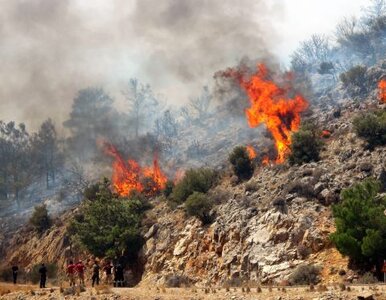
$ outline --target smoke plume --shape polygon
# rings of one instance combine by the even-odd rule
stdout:
[[[78,1],[74,0],[1,0],[0,30],[2,66],[0,74],[0,119],[25,121],[34,128],[44,119],[50,116],[59,124],[67,118],[74,97],[79,89],[91,86],[102,86],[119,100],[123,84],[131,77],[138,77],[141,81],[151,84],[155,91],[163,93],[169,101],[176,104],[185,102],[187,97],[198,94],[201,86],[208,83],[215,71],[235,64],[245,56],[257,58],[270,56],[269,50],[275,39],[274,30],[269,26],[280,13],[278,7],[272,7],[268,0],[241,0],[237,2],[230,0],[215,1],[201,0],[111,0]]]

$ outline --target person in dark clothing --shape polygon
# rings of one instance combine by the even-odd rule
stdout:
[[[115,265],[114,270],[114,286],[118,287],[122,287],[124,282],[124,271],[122,266],[119,262]]]
[[[18,271],[19,269],[17,265],[16,265],[12,266],[12,267],[13,283],[16,284],[17,282]]]
[[[45,287],[47,275],[47,269],[44,263],[42,263],[40,269],[39,267],[40,279],[40,288],[45,288],[46,286]]]
[[[110,285],[111,284],[112,274],[112,266],[110,262],[107,262],[104,267],[103,269],[104,269],[106,276],[106,284]]]
[[[94,287],[95,282],[98,286],[99,284],[99,270],[100,268],[97,261],[95,261],[93,266],[92,269],[92,287]]]

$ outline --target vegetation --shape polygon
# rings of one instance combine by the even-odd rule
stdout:
[[[359,65],[354,67],[353,67],[349,70],[346,72],[340,74],[340,79],[345,87],[354,87],[357,89],[350,89],[352,96],[354,96],[362,93],[366,91],[366,74],[367,68],[368,67]]]
[[[353,123],[356,134],[367,142],[369,148],[371,149],[377,146],[381,146],[386,145],[386,111],[377,111],[375,112],[371,112],[361,115],[354,119]]]
[[[230,163],[232,164],[233,170],[235,174],[239,179],[240,180],[246,180],[250,178],[253,174],[254,170],[254,166],[250,158],[249,157],[246,147],[242,146],[239,146],[234,148],[233,152],[230,154],[229,159]]]
[[[210,211],[212,209],[213,203],[211,199],[204,194],[199,192],[194,192],[193,194],[189,196],[185,203],[185,208],[188,215],[197,217],[201,220],[203,224],[207,224],[211,222],[211,218]]]
[[[319,155],[322,145],[321,139],[318,130],[311,126],[304,126],[297,132],[292,135],[291,153],[289,156],[289,163],[293,165],[294,164],[300,164],[319,160]]]
[[[349,256],[352,261],[356,263],[369,265],[377,263],[379,259],[383,259],[386,252],[386,219],[384,213],[386,206],[386,197],[381,197],[377,195],[380,190],[380,183],[373,179],[369,179],[341,192],[342,202],[333,206],[333,215],[335,219],[336,227],[336,232],[331,235],[331,239],[342,254]]]
[[[34,228],[36,230],[40,233],[42,233],[48,229],[50,228],[52,222],[48,214],[48,211],[46,205],[42,204],[44,205],[36,206],[34,209],[34,211],[29,221],[30,223]]]
[[[320,280],[319,281],[319,276],[321,269],[320,267],[312,264],[308,264],[310,265],[301,265],[296,268],[294,272],[290,275],[289,280],[292,286],[293,285],[306,285],[317,284]]]
[[[135,257],[141,246],[140,226],[143,214],[147,207],[145,203],[137,197],[126,199],[119,198],[109,190],[107,184],[100,184],[100,189],[94,201],[86,201],[81,209],[81,214],[76,217],[68,229],[73,236],[74,241],[94,255],[98,257],[108,256],[109,257],[121,256],[123,254],[128,257]]]
[[[206,168],[200,168],[198,169],[191,169],[186,172],[184,178],[180,182],[176,184],[170,196],[170,201],[175,203],[180,204],[186,201],[190,195],[191,195],[195,192],[206,193],[214,185],[217,180],[217,176],[216,172],[210,169]]]
[[[27,275],[27,280],[34,284],[37,284],[40,280],[40,276],[39,269],[41,266],[41,264],[37,264],[33,266],[31,270]],[[58,269],[57,265],[52,263],[47,263],[49,264],[45,264],[45,266],[47,269],[47,278],[52,279],[56,279],[57,273],[58,273]]]
[[[367,272],[361,276],[358,280],[357,282],[361,284],[374,284],[379,282],[379,281],[371,272]]]

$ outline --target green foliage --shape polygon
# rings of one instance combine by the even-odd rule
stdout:
[[[292,135],[291,153],[288,158],[290,164],[300,164],[319,160],[319,155],[322,145],[322,144],[319,132],[310,125],[308,125],[303,127],[297,132]]]
[[[386,145],[386,111],[377,111],[375,112],[368,113],[359,116],[354,119],[353,123],[355,131],[357,135],[365,140],[368,144],[369,148],[373,148],[377,146],[381,146]]]
[[[124,254],[130,257],[136,254],[141,246],[140,225],[144,211],[148,206],[137,197],[133,197],[129,199],[116,198],[116,195],[112,194],[106,185],[101,184],[99,192],[94,200],[85,202],[81,210],[81,214],[74,218],[68,230],[73,235],[73,239],[77,242],[84,248],[94,255],[100,257],[106,256],[111,257],[119,256]]]
[[[189,196],[185,203],[185,208],[188,215],[197,217],[198,218],[205,224],[206,224],[210,223],[211,219],[210,215],[210,211],[213,206],[213,203],[211,199],[204,194],[199,192],[194,192],[193,194]]]
[[[85,188],[83,195],[85,199],[92,201],[97,200],[100,195],[100,193],[108,193],[104,196],[108,197],[112,197],[112,194],[109,188],[109,182],[107,178],[103,178],[103,182],[98,182],[94,184],[92,184]]]
[[[27,280],[34,284],[37,284],[40,280],[40,276],[39,269],[41,266],[41,264],[37,264],[33,266],[31,270],[27,275]],[[50,263],[46,264],[45,263],[45,267],[47,268],[47,278],[54,279],[56,278],[58,272],[58,268],[56,264]]]
[[[233,149],[233,152],[229,155],[229,160],[232,165],[233,170],[235,174],[239,179],[240,180],[245,180],[250,178],[253,174],[254,170],[254,166],[250,158],[249,157],[246,147],[242,146],[238,146]]]
[[[170,196],[172,193],[175,185],[173,181],[168,180],[166,183],[166,185],[163,191],[163,193],[166,198]]]
[[[215,183],[217,179],[217,175],[215,171],[207,168],[200,168],[196,169],[191,169],[186,172],[184,178],[180,182],[176,184],[171,195],[170,196],[170,200],[175,203],[180,204],[186,201],[189,196],[195,192],[206,193]]]
[[[48,214],[48,211],[46,205],[42,204],[44,205],[36,206],[34,209],[34,211],[29,221],[30,223],[34,228],[36,230],[40,233],[42,233],[48,229],[51,225],[51,220]]]
[[[331,239],[342,254],[350,257],[354,262],[363,263],[370,263],[375,261],[379,258],[382,258],[386,252],[386,217],[384,214],[386,207],[386,197],[376,196],[380,190],[380,183],[371,178],[363,182],[341,192],[341,196],[343,200],[338,204],[333,206],[333,217],[334,215],[337,231],[331,235]]]
[[[301,265],[296,268],[294,272],[290,275],[289,280],[292,286],[293,285],[304,285],[317,284],[319,281],[319,276],[321,269],[320,267],[312,264],[308,265]]]

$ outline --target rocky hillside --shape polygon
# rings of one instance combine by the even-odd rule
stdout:
[[[323,113],[324,108],[314,108],[313,118],[317,118],[323,129],[330,130],[331,136],[326,138],[320,161],[292,167],[287,164],[260,167],[249,181],[238,184],[230,174],[223,177],[220,184],[210,191],[212,197],[217,203],[213,212],[215,216],[214,222],[209,226],[203,226],[199,220],[193,217],[187,218],[182,206],[172,210],[161,197],[152,200],[153,208],[147,212],[146,221],[147,225],[144,230],[145,243],[140,253],[140,263],[143,269],[141,285],[163,284],[173,276],[199,284],[222,284],[229,280],[238,281],[282,282],[299,265],[306,262],[320,264],[323,268],[322,275],[325,282],[339,280],[338,272],[343,268],[348,277],[354,275],[347,271],[347,261],[330,244],[328,236],[334,229],[330,205],[338,201],[340,191],[369,176],[378,177],[385,185],[386,154],[385,147],[380,147],[371,152],[365,149],[363,143],[352,130],[352,118],[361,111],[378,105],[372,96],[366,101],[361,104],[348,101],[342,106],[339,113],[330,109],[327,113]],[[14,261],[27,269],[42,261],[58,263],[59,268],[63,266],[66,258],[73,256],[65,228],[75,211],[72,210],[61,216],[52,228],[41,237],[26,227],[22,228],[4,243],[3,250],[5,256],[0,265],[4,268]]]

